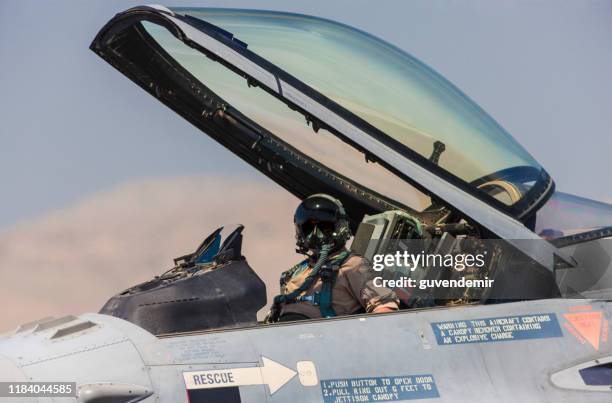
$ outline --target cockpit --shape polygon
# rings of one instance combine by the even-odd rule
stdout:
[[[362,31],[335,22],[307,16],[266,11],[147,7],[138,7],[117,15],[97,35],[90,48],[154,97],[301,200],[315,193],[326,193],[342,201],[348,212],[353,239],[352,249],[367,257],[398,250],[431,251],[453,255],[489,251],[484,271],[470,274],[477,280],[495,278],[501,286],[490,289],[464,289],[452,294],[404,293],[402,302],[405,309],[452,304],[491,303],[552,297],[589,290],[593,284],[605,288],[612,284],[612,278],[577,288],[556,277],[556,270],[571,270],[577,264],[556,247],[575,244],[568,226],[597,227],[597,218],[607,217],[589,237],[597,239],[612,235],[607,225],[612,224],[611,207],[604,203],[591,203],[591,215],[560,220],[558,212],[586,202],[554,191],[554,182],[534,158],[483,110],[447,80],[409,54]],[[216,230],[191,254],[176,259],[173,269],[146,283],[131,288],[109,300],[101,312],[125,318],[157,334],[257,324],[257,312],[266,305],[266,288],[240,252],[243,227]],[[431,278],[423,271],[414,271],[414,278],[441,280],[441,270]],[[386,271],[386,279],[405,274],[400,267]]]

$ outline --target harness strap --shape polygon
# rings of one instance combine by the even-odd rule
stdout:
[[[321,313],[323,317],[332,317],[337,315],[332,307],[332,293],[338,271],[342,265],[350,255],[350,251],[345,251],[332,258],[328,263],[327,258],[332,245],[324,245],[321,250],[320,256],[311,272],[297,289],[287,294],[284,293],[286,284],[303,265],[306,261],[301,262],[282,274],[280,279],[281,293],[274,298],[270,313],[266,321],[269,322],[274,322],[278,321],[282,304],[302,302],[309,302],[319,306]],[[322,286],[321,291],[309,296],[302,296],[301,294],[310,289],[319,277],[322,281]]]
[[[292,292],[287,294],[284,293],[284,280],[289,281],[284,272],[281,278],[281,293],[274,298],[272,307],[268,316],[265,322],[277,322],[281,311],[280,306],[284,303],[293,303],[302,293],[310,288],[317,278],[322,265],[326,261],[332,245],[323,245],[318,259],[312,271],[298,288]],[[298,269],[295,265],[293,268],[288,271],[293,274]]]
[[[344,251],[332,260],[329,265],[324,266],[323,270],[321,270],[320,276],[322,283],[321,291],[319,293],[315,293],[315,301],[319,306],[321,314],[324,318],[333,317],[337,316],[335,311],[332,306],[333,294],[333,287],[335,283],[339,269],[350,255],[350,252]]]

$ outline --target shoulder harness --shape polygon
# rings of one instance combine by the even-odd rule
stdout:
[[[308,275],[302,284],[297,289],[290,293],[285,293],[285,287],[288,282],[308,261],[304,260],[286,271],[282,273],[280,281],[281,293],[275,297],[268,321],[277,321],[280,314],[280,305],[301,302],[310,302],[314,305],[319,307],[322,316],[326,318],[337,316],[332,306],[332,296],[333,288],[339,269],[350,256],[350,252],[346,250],[328,260],[327,256],[329,248],[321,250],[321,256],[313,268],[312,272]],[[309,289],[317,279],[321,277],[322,285],[321,291],[309,296],[302,296],[301,294]]]

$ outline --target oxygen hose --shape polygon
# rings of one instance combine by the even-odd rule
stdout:
[[[311,276],[314,280],[316,278],[320,270],[323,265],[327,260],[329,254],[334,244],[326,244],[321,247],[321,250],[317,261],[313,267],[312,273],[308,276],[304,283],[304,285]],[[300,293],[311,287],[309,286],[305,289],[300,291]]]
[[[290,293],[277,295],[274,299],[270,312],[265,322],[277,322],[280,315],[280,305],[283,303],[289,303],[293,302],[305,291],[309,289],[319,276],[320,269],[327,260],[329,254],[334,244],[324,244],[321,248],[318,258],[311,272],[297,289]]]

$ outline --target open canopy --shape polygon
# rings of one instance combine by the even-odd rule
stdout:
[[[476,187],[487,181],[503,180],[513,185],[512,192],[493,192],[490,186],[482,193],[495,194],[505,205],[512,206],[534,196],[530,189],[546,179],[539,164],[502,128],[478,106],[444,78],[410,55],[366,33],[336,22],[307,16],[265,11],[204,9],[183,8],[172,11],[198,18],[225,30],[247,45],[249,50],[262,57],[352,113],[424,159],[429,160],[438,146],[437,165],[453,176]],[[236,108],[258,118],[265,127],[272,128],[274,133],[295,132],[295,128],[288,122],[272,122],[270,112],[272,99],[249,95],[242,85],[215,68],[214,63],[205,63],[197,51],[189,48],[172,36],[170,32],[158,26],[147,26],[147,30],[172,57]],[[317,142],[316,137],[303,135],[301,142]]]
[[[103,27],[90,47],[124,74],[224,146],[300,198],[319,192],[330,193],[345,203],[354,228],[364,214],[398,208],[414,212],[429,211],[432,200],[441,202],[486,228],[495,236],[506,239],[539,239],[526,225],[555,189],[552,180],[533,158],[487,114],[445,79],[406,53],[370,35],[338,23],[300,15],[262,11],[204,9],[171,9],[156,6],[135,8],[119,14]],[[540,249],[528,253],[548,267],[554,250],[544,251]]]

